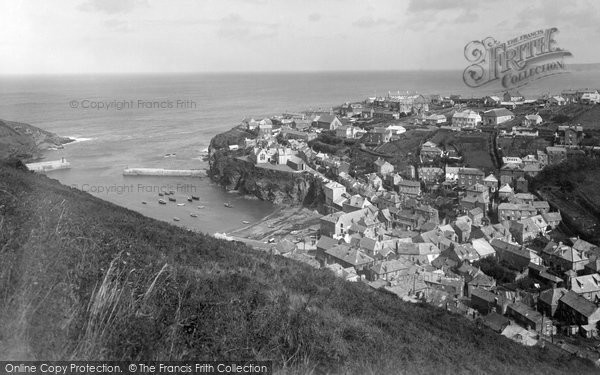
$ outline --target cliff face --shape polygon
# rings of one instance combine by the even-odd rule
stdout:
[[[0,120],[0,159],[15,157],[29,161],[30,160],[41,158],[41,151],[53,147],[62,147],[63,144],[71,142],[69,138],[57,136],[57,135],[28,124]]]
[[[211,150],[211,155],[209,159],[211,178],[229,190],[239,190],[240,193],[254,195],[260,199],[278,204],[299,205],[318,207],[324,200],[321,181],[315,178],[311,173],[293,173],[257,168],[251,163],[234,158],[242,154],[221,150]]]

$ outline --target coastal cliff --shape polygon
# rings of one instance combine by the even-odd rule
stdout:
[[[229,190],[237,190],[241,193],[255,196],[262,200],[271,202],[276,204],[299,205],[318,208],[324,201],[322,182],[310,173],[296,173],[257,167],[251,162],[244,159],[245,154],[244,150],[229,150],[228,144],[238,144],[245,137],[251,137],[254,133],[245,131],[238,127],[217,136],[212,140],[209,150],[209,174],[213,180]]]
[[[0,120],[0,159],[4,159],[14,157],[26,161],[33,161],[41,158],[41,152],[51,147],[62,148],[62,145],[73,141],[71,138],[63,137],[28,124],[23,123]]]

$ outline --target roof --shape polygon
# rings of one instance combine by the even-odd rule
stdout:
[[[338,241],[330,237],[323,235],[322,235],[318,241],[317,244],[317,248],[328,249],[338,244]]]
[[[479,169],[475,168],[460,168],[458,172],[459,174],[476,175],[484,176],[485,175],[484,172]]]
[[[343,261],[354,266],[370,263],[374,261],[374,259],[367,255],[359,249],[355,248],[350,248],[346,245],[338,245],[330,249],[326,250],[326,254]]]
[[[508,307],[519,315],[527,318],[533,321],[541,321],[543,318],[542,314],[534,310],[528,306],[520,302],[515,302],[517,303],[510,304]]]
[[[559,300],[567,291],[565,288],[556,288],[552,289],[548,289],[540,293],[539,300],[540,300],[548,305],[557,305]]]
[[[562,298],[559,299],[559,301],[568,306],[585,317],[589,318],[593,316],[596,316],[600,318],[600,313],[599,309],[595,304],[581,296],[572,291],[567,291]]]
[[[322,123],[331,123],[338,117],[334,115],[324,114],[322,115],[320,115],[317,121],[317,122]]]
[[[383,261],[375,263],[371,268],[372,271],[379,275],[393,272],[397,272],[405,270],[407,275],[409,273],[411,266],[414,265],[409,262],[405,262],[398,260],[391,260],[387,261]]]
[[[488,117],[492,117],[511,116],[515,116],[512,112],[505,108],[495,108],[497,109],[492,109],[488,111],[484,112],[483,116]]]
[[[542,214],[542,216],[546,222],[555,221],[561,221],[561,216],[560,212],[547,212],[549,213]]]
[[[492,255],[495,255],[496,251],[495,250],[490,244],[489,242],[482,238],[478,239],[473,239],[472,242],[473,247],[480,257],[484,257]]]
[[[596,273],[594,274],[587,275],[576,277],[571,280],[571,290],[578,294],[593,292],[600,291],[600,275]]]
[[[473,288],[471,293],[471,297],[476,297],[490,303],[494,303],[496,299],[496,295],[484,289],[476,287],[477,288]]]
[[[510,325],[510,320],[507,318],[495,312],[491,312],[491,313],[487,315],[482,318],[483,324],[489,328],[497,332],[501,331],[508,325]]]
[[[498,181],[498,179],[492,174],[491,174],[484,178],[485,183],[486,182],[493,182],[497,183]]]

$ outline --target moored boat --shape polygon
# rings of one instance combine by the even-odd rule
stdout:
[[[200,199],[199,196],[195,196],[193,195],[190,197],[194,200],[199,200]]]
[[[174,217],[173,220],[176,221],[180,221],[180,220],[178,217]]]
[[[198,215],[194,213],[191,213],[190,216],[195,218],[199,216]]]
[[[163,205],[167,203],[167,202],[162,199],[159,199],[159,204],[163,204]]]
[[[186,204],[182,203],[178,203],[177,206],[183,206]]]
[[[225,204],[224,202],[224,206],[228,208],[233,208],[233,207],[230,202],[226,202]]]
[[[170,200],[168,201],[176,202],[176,198],[172,197],[167,198]]]

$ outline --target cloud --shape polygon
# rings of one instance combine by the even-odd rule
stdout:
[[[246,20],[236,13],[232,13],[218,21],[217,35],[224,38],[239,40],[253,40],[270,38],[276,36],[278,31],[279,26],[278,24],[259,21],[250,21]]]
[[[352,25],[363,28],[370,28],[385,25],[389,25],[394,23],[393,21],[388,19],[382,18],[378,18],[376,19],[369,15],[368,16],[364,16],[353,22]]]
[[[77,8],[82,11],[91,12],[98,12],[107,14],[111,15],[127,13],[133,11],[136,7],[141,6],[148,6],[147,0],[87,0],[80,4]]]
[[[320,20],[321,18],[321,16],[317,13],[312,13],[308,16],[308,20],[312,22],[316,22]]]

